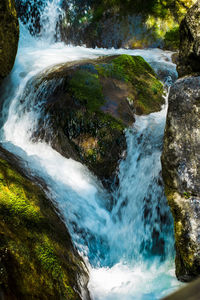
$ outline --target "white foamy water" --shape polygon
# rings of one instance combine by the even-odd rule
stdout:
[[[90,281],[89,286],[93,299],[104,300],[104,299],[109,300],[131,300],[135,299],[140,300],[140,299],[145,300],[161,299],[163,297],[167,294],[171,293],[177,286],[177,281],[174,277],[174,269],[172,265],[166,262],[165,264],[152,264],[152,266],[147,268],[144,264],[138,263],[135,268],[131,268],[125,264],[120,263],[113,266],[113,268],[107,268],[91,269],[90,276]],[[153,281],[152,278],[152,273],[153,274]]]
[[[125,160],[121,162],[119,174],[119,186],[114,188],[112,195],[105,191],[98,179],[84,166],[77,162],[63,157],[44,142],[33,143],[31,139],[32,133],[37,127],[37,122],[40,115],[40,106],[46,94],[50,94],[52,90],[46,90],[44,84],[35,89],[34,84],[34,76],[47,68],[59,63],[108,55],[119,54],[141,55],[157,70],[161,68],[166,72],[166,80],[169,81],[172,73],[175,77],[175,66],[171,61],[171,53],[156,49],[137,50],[91,49],[80,47],[67,46],[61,43],[53,43],[56,20],[62,13],[59,7],[59,1],[48,1],[42,16],[43,27],[42,32],[42,39],[31,37],[25,27],[21,25],[21,31],[20,44],[15,65],[3,94],[4,106],[3,114],[4,122],[1,132],[1,140],[5,148],[22,158],[25,166],[33,176],[41,177],[45,182],[48,188],[48,196],[55,201],[64,217],[74,242],[82,252],[88,262],[90,273],[89,289],[94,300],[108,300],[159,299],[179,286],[174,273],[174,252],[173,221],[165,198],[162,184],[160,159],[166,114],[166,106],[159,112],[143,117],[136,117],[136,123],[126,132],[127,142],[127,155]],[[113,203],[109,211],[110,203]]]

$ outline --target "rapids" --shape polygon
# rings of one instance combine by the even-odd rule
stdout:
[[[45,90],[45,84],[40,90],[36,91],[32,88],[31,81],[36,74],[56,64],[76,60],[94,58],[105,55],[121,54],[140,55],[144,57],[158,73],[162,71],[165,75],[163,79],[167,87],[176,76],[176,67],[171,61],[171,52],[163,51],[159,49],[133,50],[119,49],[89,49],[82,47],[67,46],[59,41],[59,35],[55,36],[57,28],[57,21],[63,13],[58,0],[48,1],[41,13],[42,30],[40,36],[36,37],[30,35],[27,26],[20,24],[20,39],[18,53],[13,71],[5,81],[5,86],[2,90],[3,109],[0,136],[0,140],[3,146],[23,160],[25,169],[33,176],[42,178],[46,183],[48,190],[48,196],[56,203],[64,218],[74,243],[82,254],[90,271],[89,289],[93,300],[152,300],[161,298],[179,286],[174,274],[174,249],[173,220],[164,195],[160,160],[166,115],[167,105],[159,112],[148,116],[136,117],[136,122],[126,131],[127,145],[127,154],[125,159],[120,162],[119,173],[119,185],[109,194],[94,175],[84,166],[77,162],[63,157],[44,142],[32,143],[31,134],[37,126],[37,122],[40,112],[40,107],[32,105],[34,97],[42,97],[51,91]]]

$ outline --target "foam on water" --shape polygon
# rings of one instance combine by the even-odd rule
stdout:
[[[31,37],[25,26],[21,25],[20,45],[15,65],[3,94],[4,106],[3,114],[4,122],[1,132],[1,140],[5,148],[11,151],[23,159],[25,168],[34,176],[41,177],[45,182],[48,189],[48,196],[56,202],[65,220],[74,242],[86,258],[90,271],[90,277],[89,288],[94,300],[108,300],[159,299],[179,285],[174,275],[174,242],[172,220],[165,198],[162,184],[160,159],[166,114],[166,105],[161,112],[136,118],[136,123],[126,132],[127,142],[127,155],[125,160],[121,162],[119,174],[119,186],[114,188],[112,195],[105,191],[98,179],[84,166],[77,162],[63,157],[44,142],[33,143],[31,139],[32,133],[37,127],[37,123],[40,113],[40,103],[45,94],[52,92],[45,89],[45,84],[34,90],[34,76],[45,69],[59,63],[108,55],[119,54],[142,55],[156,70],[163,66],[166,76],[175,75],[175,66],[171,61],[171,53],[157,49],[136,50],[114,49],[89,49],[82,47],[67,46],[61,43],[52,43],[57,18],[62,13],[59,9],[59,1],[48,1],[42,19],[44,27],[40,37]],[[107,209],[108,203],[112,203],[111,208]],[[47,24],[52,29],[47,32]],[[36,98],[41,98],[36,106]]]
[[[170,293],[177,288],[177,281],[174,277],[174,268],[172,263],[167,262],[162,264],[154,264],[150,267],[146,267],[145,264],[137,264],[136,268],[131,268],[127,265],[120,263],[116,264],[111,268],[94,268],[90,270],[90,279],[89,286],[93,299],[104,300],[152,300],[159,299],[165,296]],[[152,278],[152,273],[153,275],[153,281]]]

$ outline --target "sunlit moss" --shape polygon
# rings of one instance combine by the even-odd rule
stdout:
[[[4,160],[0,159],[0,247],[0,281],[1,289],[6,293],[14,292],[17,299],[59,299],[76,300],[80,298],[74,288],[78,289],[77,282],[77,275],[81,272],[81,259],[74,253],[69,235],[64,225],[59,219],[53,206],[40,190],[38,187],[22,176]]]
[[[77,71],[76,71],[72,78],[70,82],[70,86],[71,90],[76,98],[84,104],[85,104],[88,109],[92,111],[97,111],[104,102],[102,91],[102,88],[99,81],[98,76],[99,75],[90,72],[86,70],[79,70]]]

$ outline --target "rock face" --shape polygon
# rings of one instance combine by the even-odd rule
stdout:
[[[145,0],[117,0],[82,1],[82,6],[79,5],[78,0],[74,0],[73,4],[70,8],[68,1],[64,0],[65,5],[63,7],[66,12],[66,16],[61,25],[61,35],[64,41],[73,43],[77,45],[85,44],[89,47],[96,47],[135,48],[160,47],[171,50],[177,50],[179,46],[179,25],[187,10],[190,7],[195,3],[195,0],[170,0],[166,1],[154,0],[145,1]]]
[[[54,299],[81,300],[79,279],[82,279],[82,287],[85,291],[85,299],[90,299],[87,289],[88,274],[81,258],[73,246],[68,232],[63,222],[58,215],[54,206],[41,190],[41,189],[25,176],[19,165],[19,161],[11,154],[0,147],[0,271],[0,294],[1,299],[23,300],[26,299]]]
[[[115,15],[104,16],[99,20],[83,26],[78,25],[73,28],[73,25],[69,27],[62,25],[61,28],[62,39],[67,42],[68,41],[72,41],[75,45],[84,44],[88,47],[92,47],[109,48],[113,47],[116,48],[129,48],[133,49],[136,48],[159,47],[163,46],[163,41],[155,33],[155,28],[148,27],[145,23],[145,18],[140,15],[135,14],[131,15],[122,16],[113,14]]]
[[[179,280],[188,281],[200,274],[200,87],[200,77],[188,77],[183,79],[179,79],[171,88],[169,99],[169,106],[164,141],[164,147],[162,156],[163,176],[165,184],[165,189],[169,204],[171,208],[174,218],[176,246],[176,273]]]
[[[200,292],[199,287],[200,283],[200,279],[198,279],[188,284],[182,288],[170,295],[162,299],[163,300],[183,300],[181,299],[190,300],[188,299],[199,300],[200,298]]]
[[[197,1],[195,5],[191,8],[189,10],[186,16],[183,20],[180,27],[180,47],[179,62],[177,70],[178,70],[179,76],[182,76],[194,73],[200,73],[200,1]]]
[[[2,80],[2,79],[8,75],[11,70],[13,66],[17,50],[19,34],[19,26],[16,12],[14,2],[14,0],[1,0],[0,5],[0,84]]]
[[[126,141],[124,131],[125,128],[134,122],[134,113],[141,114],[147,114],[151,112],[160,110],[164,100],[162,96],[163,90],[163,86],[155,76],[154,70],[145,62],[143,58],[136,56],[120,55],[122,56],[108,57],[92,61],[77,62],[56,67],[35,79],[36,90],[47,91],[51,91],[47,96],[36,91],[35,94],[39,94],[40,98],[36,97],[35,102],[37,105],[39,99],[43,98],[42,109],[43,113],[34,135],[35,140],[42,139],[51,143],[54,148],[63,155],[82,162],[88,166],[98,177],[104,181],[110,180],[115,173],[120,158],[126,148]],[[35,100],[31,96],[31,104]]]

